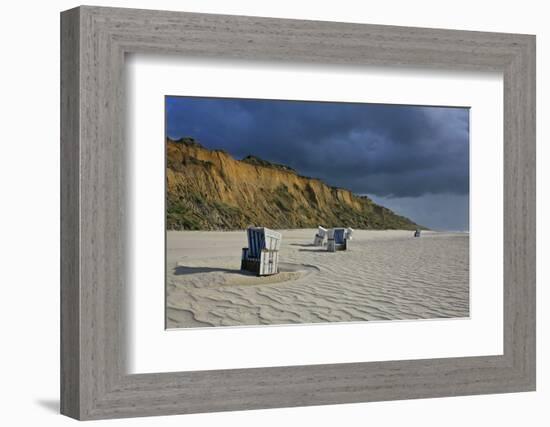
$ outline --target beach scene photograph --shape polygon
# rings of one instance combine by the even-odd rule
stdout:
[[[305,324],[459,318],[470,317],[469,256],[469,172],[470,110],[466,107],[404,105],[288,100],[170,96],[165,96],[166,211],[165,322],[167,329]]]

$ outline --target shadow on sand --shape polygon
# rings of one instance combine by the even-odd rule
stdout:
[[[178,266],[174,268],[174,275],[189,275],[199,273],[221,272],[244,276],[256,276],[256,273],[238,269],[233,269],[218,267],[198,267]],[[319,271],[317,266],[306,264],[298,264],[282,262],[279,265],[279,273],[287,272],[308,271]],[[322,251],[327,251],[322,249],[317,250],[299,249],[302,251],[309,251],[313,252]]]
[[[174,270],[174,275],[187,275],[199,273],[222,272],[247,276],[250,275],[255,275],[255,274],[245,271],[238,269],[233,269],[214,267],[197,267],[177,266]]]

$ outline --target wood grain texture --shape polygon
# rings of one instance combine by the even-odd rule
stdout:
[[[535,390],[535,36],[356,24],[92,7],[82,7],[62,13],[62,306],[62,413],[78,419],[93,419],[311,405]],[[504,73],[504,187],[504,355],[495,356],[188,372],[129,375],[126,370],[126,344],[125,301],[128,282],[126,204],[126,141],[124,137],[125,100],[124,57],[128,53],[174,54],[195,57],[250,60],[289,61],[296,65],[314,63],[350,67],[369,65],[499,71]]]
[[[80,337],[79,326],[80,322],[79,255],[79,126],[79,53],[79,10],[72,10],[63,14],[61,22],[61,76],[62,99],[60,115],[61,119],[61,138],[60,161],[62,166],[61,181],[61,240],[60,244],[61,252],[61,296],[60,300],[61,314],[61,337],[60,341],[61,367],[61,412],[73,417],[78,417],[80,413],[80,383],[79,379],[80,369],[79,341]]]

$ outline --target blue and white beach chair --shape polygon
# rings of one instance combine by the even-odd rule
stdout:
[[[324,244],[325,239],[327,235],[327,229],[323,228],[322,226],[318,226],[318,230],[314,238],[314,246],[323,246]]]
[[[349,242],[351,238],[353,230],[350,228],[342,228],[332,228],[328,230],[328,234],[327,249],[330,252],[334,252],[338,250],[347,250],[349,246]]]
[[[262,227],[249,227],[247,230],[248,248],[242,248],[241,270],[251,271],[255,273],[259,276],[270,275],[278,273],[279,251],[282,238],[281,233]]]

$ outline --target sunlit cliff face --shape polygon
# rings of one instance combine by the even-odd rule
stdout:
[[[265,226],[271,228],[315,228],[319,225],[329,226],[348,226],[359,229],[382,229],[387,228],[414,229],[418,225],[372,202],[369,198],[356,196],[347,189],[330,187],[318,179],[301,176],[291,169],[265,162],[237,160],[224,151],[211,151],[188,139],[178,141],[167,140],[167,228],[172,229],[243,229],[250,225]]]

